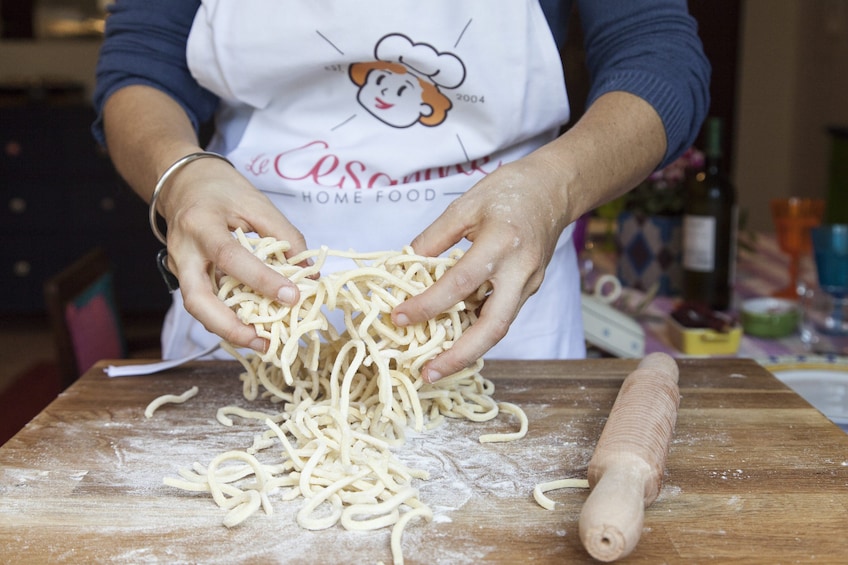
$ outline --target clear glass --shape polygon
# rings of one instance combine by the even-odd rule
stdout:
[[[802,339],[810,349],[818,353],[829,353],[843,355],[848,355],[848,224],[829,224],[811,229],[813,254],[815,258],[819,288],[806,291],[802,303],[804,318],[802,325]]]
[[[836,296],[845,296],[848,292],[848,224],[830,224],[817,227],[811,230],[812,239],[819,284],[824,291]]]
[[[802,311],[801,338],[807,349],[814,353],[823,354],[848,355],[848,298],[834,296],[818,288],[809,288],[805,292],[800,301]]]

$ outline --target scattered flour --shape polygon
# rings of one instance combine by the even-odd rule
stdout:
[[[304,500],[286,501],[272,495],[274,514],[257,513],[232,530],[221,525],[225,512],[205,493],[190,493],[163,485],[163,479],[196,462],[206,465],[219,453],[251,446],[254,434],[264,431],[264,423],[238,419],[233,427],[223,427],[213,417],[223,401],[197,397],[191,411],[176,406],[157,411],[154,418],[144,419],[142,409],[118,411],[100,419],[92,418],[82,436],[78,426],[55,421],[47,431],[48,439],[29,454],[43,471],[4,468],[0,474],[0,496],[8,489],[41,489],[20,508],[19,503],[4,504],[0,510],[39,534],[26,542],[46,547],[54,562],[75,562],[84,554],[101,563],[303,563],[350,563],[353,556],[369,556],[370,563],[391,562],[390,529],[367,532],[346,531],[339,526],[313,533],[299,528],[294,517]],[[395,452],[406,466],[428,470],[431,479],[415,482],[422,501],[434,511],[433,522],[413,521],[407,526],[402,542],[407,563],[473,564],[492,556],[497,540],[487,540],[477,532],[486,528],[485,521],[503,521],[505,507],[519,516],[539,511],[548,521],[551,517],[532,500],[532,491],[537,483],[584,473],[591,454],[579,422],[564,422],[550,434],[532,433],[517,442],[479,444],[478,437],[484,433],[510,430],[516,423],[507,417],[483,424],[450,419],[430,433],[409,433],[405,446]],[[65,446],[87,454],[78,460],[90,463],[89,468],[62,468],[56,446]],[[511,529],[516,537],[537,535],[537,522],[517,518]],[[566,536],[561,524],[551,528],[550,536]],[[74,539],[61,535],[65,528],[75,533]],[[273,456],[272,449],[262,452],[260,459]],[[103,544],[104,537],[115,540],[115,544]],[[168,416],[179,410],[179,419]]]

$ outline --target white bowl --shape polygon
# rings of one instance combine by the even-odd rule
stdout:
[[[776,358],[761,363],[779,379],[811,404],[832,421],[848,432],[848,357],[830,356],[826,357],[806,356],[789,358]]]

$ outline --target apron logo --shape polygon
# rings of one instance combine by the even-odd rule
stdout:
[[[403,34],[390,34],[380,38],[374,49],[375,61],[354,63],[349,67],[349,77],[359,88],[356,101],[368,112],[382,122],[394,128],[408,128],[418,123],[430,127],[437,126],[445,121],[453,104],[441,89],[455,89],[465,81],[466,70],[462,60],[453,53],[441,52],[427,43],[415,43]]]

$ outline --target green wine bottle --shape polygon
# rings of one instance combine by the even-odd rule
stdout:
[[[731,307],[733,286],[735,275],[737,228],[738,219],[736,190],[726,177],[723,168],[722,133],[722,122],[720,118],[709,118],[706,125],[705,169],[695,174],[687,184],[684,199],[683,234],[683,297],[685,301],[705,305],[714,310],[724,311]]]

